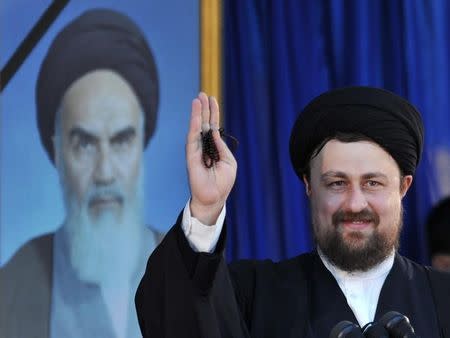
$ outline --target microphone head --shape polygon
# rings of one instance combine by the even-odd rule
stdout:
[[[362,338],[364,337],[361,330],[359,326],[349,321],[341,321],[332,328],[334,329],[331,330],[329,338]]]
[[[379,323],[369,323],[364,326],[362,330],[363,332],[364,337],[369,338],[389,338],[389,334],[383,325]]]
[[[400,313],[394,311],[390,311],[384,315],[380,318],[379,323],[384,326],[389,333],[391,337],[397,338],[397,337],[401,338],[406,337],[416,337],[414,330],[410,323],[409,319],[404,315]]]

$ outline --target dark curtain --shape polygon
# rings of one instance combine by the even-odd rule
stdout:
[[[226,131],[238,138],[240,143],[235,153],[238,163],[237,181],[228,202],[227,221],[229,232],[227,255],[230,260],[241,258],[262,258],[283,259],[311,249],[313,245],[309,222],[309,207],[303,184],[297,178],[291,166],[288,151],[288,142],[291,128],[300,110],[315,96],[331,88],[353,85],[368,85],[386,88],[408,99],[422,112],[426,133],[426,142],[421,164],[416,172],[414,183],[405,201],[405,224],[400,252],[421,263],[428,263],[424,222],[430,207],[449,189],[450,157],[450,101],[449,97],[450,23],[450,3],[445,0],[421,1],[299,0],[226,0],[224,4],[224,40],[225,52],[224,63],[225,85],[224,106]]]

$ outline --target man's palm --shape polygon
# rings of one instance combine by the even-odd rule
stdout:
[[[213,97],[209,99],[204,93],[200,93],[198,98],[194,99],[192,105],[192,111],[189,131],[187,139],[186,150],[186,155],[190,187],[192,196],[191,205],[191,209],[193,216],[205,223],[209,223],[217,217],[225,202],[231,190],[235,180],[237,167],[236,160],[225,143],[221,138],[218,130],[219,126],[219,110],[217,102]],[[203,152],[201,138],[201,132],[207,132],[211,127],[212,131],[213,137],[220,159],[211,168],[207,168],[203,162]]]

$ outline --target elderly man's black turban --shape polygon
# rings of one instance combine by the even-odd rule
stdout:
[[[106,9],[93,9],[85,12],[67,25],[54,39],[41,66],[37,81],[36,90],[37,119],[41,140],[50,158],[54,163],[54,154],[52,140],[55,124],[55,116],[65,93],[72,83],[82,76],[91,71],[99,69],[109,69],[122,76],[133,89],[140,102],[145,114],[145,145],[147,144],[155,129],[159,96],[159,88],[157,70],[151,50],[142,32],[131,19],[120,13]]]
[[[348,87],[327,92],[317,97],[306,106],[297,119],[292,130],[290,140],[290,156],[295,171],[300,178],[305,174],[310,160],[317,148],[326,141],[342,133],[360,134],[372,140],[382,147],[394,158],[403,174],[413,174],[421,156],[424,134],[422,121],[419,112],[409,102],[397,95],[382,89],[367,87]]]

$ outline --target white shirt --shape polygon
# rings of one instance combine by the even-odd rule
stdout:
[[[374,320],[376,310],[381,289],[387,276],[393,265],[395,254],[394,252],[385,260],[375,267],[365,272],[354,272],[350,273],[342,270],[333,265],[319,250],[319,255],[322,261],[325,266],[335,278],[358,322],[361,327]],[[215,225],[204,225],[197,219],[191,216],[189,204],[190,200],[186,204],[183,214],[182,228],[189,243],[192,249],[197,252],[206,252],[210,253],[214,251],[220,235],[224,222],[226,210],[225,205],[222,210]]]
[[[395,254],[394,252],[386,259],[376,266],[368,271],[364,272],[348,272],[340,269],[331,263],[323,254],[319,249],[318,251],[319,255],[325,267],[329,270],[336,280],[346,299],[349,306],[352,310],[360,326],[361,327],[374,320],[376,310],[381,289],[387,276],[393,265]]]
[[[214,251],[220,235],[224,222],[226,210],[226,207],[224,206],[215,224],[213,225],[204,225],[197,219],[191,216],[190,206],[190,199],[189,199],[183,211],[182,226],[183,231],[192,249],[196,252],[206,252],[210,253]]]

